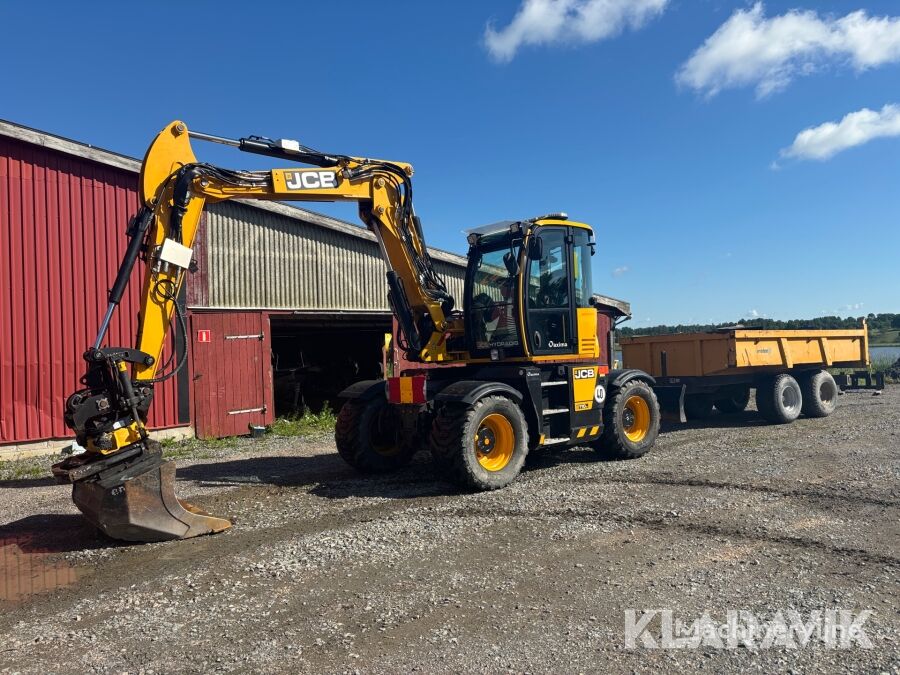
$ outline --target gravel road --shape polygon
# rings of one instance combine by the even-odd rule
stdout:
[[[900,672],[900,489],[900,386],[878,395],[847,393],[834,417],[778,427],[763,425],[753,412],[665,430],[651,454],[630,462],[598,462],[589,449],[534,453],[516,484],[495,493],[460,494],[434,478],[425,452],[402,473],[373,479],[358,477],[339,460],[329,438],[248,440],[214,459],[179,461],[180,495],[235,521],[228,533],[180,542],[122,547],[102,538],[81,521],[64,488],[42,478],[0,482],[0,672],[100,672],[159,673],[224,672],[626,672],[691,671]],[[833,611],[869,612],[862,625],[869,649],[856,637],[844,648],[832,648],[818,632],[805,647],[786,648],[778,617],[841,617]],[[706,615],[717,626],[738,609],[769,624],[769,644],[760,634],[736,647],[707,635],[691,643],[690,623]],[[667,612],[644,614],[645,610],[670,610],[683,648],[663,648]],[[633,647],[626,643],[626,611],[636,620],[654,617]]]

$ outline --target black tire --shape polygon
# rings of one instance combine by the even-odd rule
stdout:
[[[685,396],[684,405],[685,414],[689,420],[703,420],[707,419],[711,416],[713,407],[713,397],[709,394],[690,394]]]
[[[715,408],[722,413],[729,414],[733,414],[742,412],[747,408],[750,398],[750,389],[748,387],[738,391],[734,391],[728,396],[716,398],[714,402]]]
[[[660,413],[657,399],[651,387],[645,381],[633,380],[624,385],[608,398],[603,410],[603,429],[599,440],[592,446],[603,459],[633,459],[643,456],[651,449],[659,433],[660,421]],[[640,421],[636,419],[629,425],[629,401],[636,396],[646,405],[649,418],[646,424],[642,425],[643,433],[637,438],[634,429],[628,430]],[[631,417],[636,417],[632,411]]]
[[[400,437],[401,427],[385,397],[381,396],[368,401],[349,401],[342,407],[337,419],[335,430],[335,440],[338,453],[350,466],[363,473],[382,473],[397,469],[409,463],[418,448],[414,442],[406,442]]]
[[[528,452],[528,432],[526,420],[519,406],[509,399],[501,396],[486,396],[471,406],[459,404],[447,404],[439,409],[433,423],[430,438],[430,447],[436,469],[440,476],[464,488],[479,490],[492,490],[504,487],[512,482],[520,473]],[[511,444],[505,452],[503,446],[498,444],[488,452],[478,452],[479,444],[490,440],[487,418],[495,415],[507,421],[512,434]],[[497,469],[488,468],[485,464],[491,464],[491,452],[500,452],[494,459]],[[491,423],[504,424],[499,418],[491,417]],[[508,454],[506,461],[501,467],[502,459]]]
[[[808,417],[822,418],[831,415],[836,409],[839,392],[839,388],[831,374],[824,370],[819,370],[805,375],[800,380],[802,395],[802,413]]]
[[[784,424],[792,422],[799,416],[802,408],[803,396],[799,384],[790,374],[782,373],[767,381],[761,383],[757,388],[757,407],[761,417],[774,424]]]

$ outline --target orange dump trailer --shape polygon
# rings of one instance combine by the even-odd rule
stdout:
[[[633,337],[620,340],[625,367],[644,370],[656,379],[655,390],[663,408],[685,418],[702,419],[709,416],[714,408],[723,413],[742,412],[749,403],[751,390],[755,390],[757,407],[762,416],[773,423],[789,423],[802,414],[813,417],[827,416],[834,411],[840,390],[827,368],[860,368],[869,366],[867,327],[864,322],[861,328],[845,330],[758,330],[735,327],[712,332]]]

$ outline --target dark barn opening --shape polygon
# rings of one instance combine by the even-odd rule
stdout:
[[[275,416],[296,416],[308,412],[319,413],[326,404],[336,412],[342,403],[337,396],[343,389],[359,380],[382,378],[384,335],[391,330],[390,314],[373,313],[364,315],[270,315]]]

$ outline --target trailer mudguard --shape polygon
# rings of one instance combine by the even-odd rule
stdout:
[[[368,401],[378,397],[386,395],[386,382],[382,379],[365,380],[354,383],[342,391],[338,396],[343,399],[352,400]]]
[[[517,403],[522,403],[524,396],[520,391],[507,384],[499,382],[472,380],[462,380],[452,383],[444,388],[436,395],[435,400],[442,402],[451,402],[471,405],[485,396],[497,394],[509,397]]]

